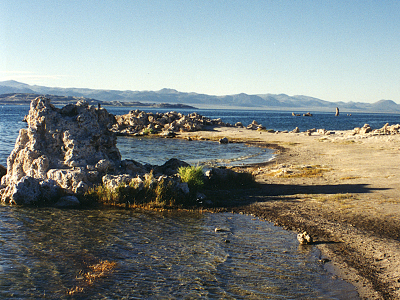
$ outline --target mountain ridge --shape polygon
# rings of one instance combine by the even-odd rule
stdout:
[[[48,94],[67,97],[82,97],[90,99],[111,102],[117,101],[127,105],[132,102],[153,103],[166,103],[209,107],[253,109],[296,110],[303,110],[331,111],[338,107],[341,111],[366,112],[383,112],[400,113],[400,105],[391,100],[379,100],[374,103],[352,102],[331,102],[313,97],[302,95],[298,95],[290,96],[286,94],[257,94],[251,95],[244,93],[229,95],[216,96],[192,92],[180,92],[174,89],[168,88],[164,88],[158,91],[143,91],[121,90],[96,89],[82,88],[68,88],[50,87],[35,85],[31,85],[12,80],[0,82],[0,94],[22,93],[41,94]]]

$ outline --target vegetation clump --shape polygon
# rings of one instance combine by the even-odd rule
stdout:
[[[218,194],[218,190],[234,189],[234,190],[246,188],[254,186],[254,177],[249,173],[238,173],[230,169],[220,168],[213,168],[210,174],[208,170],[205,175],[201,166],[184,166],[179,168],[177,174],[170,176],[162,176],[155,178],[152,172],[146,174],[142,179],[138,177],[133,179],[123,181],[118,184],[111,184],[104,183],[88,190],[81,201],[89,205],[94,205],[98,204],[121,207],[132,208],[169,209],[186,207],[191,208],[199,204],[207,203],[207,205],[211,205],[212,201],[204,202],[198,201],[200,191],[206,195],[202,194],[202,199]]]
[[[186,167],[181,167],[178,169],[178,173],[180,177],[182,182],[186,182],[188,185],[190,190],[191,189],[198,190],[203,187],[204,183],[204,177],[203,168],[200,166],[190,166]]]
[[[178,185],[176,181],[170,178],[163,176],[158,179],[154,178],[153,173],[145,174],[145,177],[143,181],[137,178],[133,179],[129,182],[121,182],[120,184],[113,188],[103,184],[90,189],[84,196],[87,203],[94,204],[101,204],[114,206],[137,207],[164,208],[181,206],[185,204],[190,204],[190,199],[186,196],[184,192]]]

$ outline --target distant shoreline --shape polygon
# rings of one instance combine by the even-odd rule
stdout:
[[[137,107],[150,108],[183,109],[199,109],[193,106],[184,104],[162,103],[144,103],[140,102],[112,101],[103,101],[89,98],[79,97],[66,96],[50,95],[44,95],[44,96],[51,99],[53,105],[60,106],[64,106],[70,104],[74,104],[81,100],[87,101],[90,105],[99,105],[107,107]],[[0,94],[0,105],[30,105],[31,101],[36,98],[43,95],[38,94],[26,93],[12,93],[8,94]]]

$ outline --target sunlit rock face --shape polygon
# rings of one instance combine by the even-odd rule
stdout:
[[[206,126],[225,126],[229,125],[222,122],[221,119],[210,119],[194,112],[188,115],[184,115],[176,112],[156,113],[148,113],[138,110],[132,110],[128,114],[116,116],[116,123],[113,127],[113,131],[120,135],[142,135],[150,132],[155,133],[161,133],[165,136],[170,132],[185,132],[202,130]]]
[[[15,146],[7,160],[7,174],[2,177],[0,194],[2,203],[28,204],[38,201],[51,201],[53,197],[59,197],[61,193],[78,193],[85,192],[89,186],[101,181],[102,176],[117,169],[121,163],[121,156],[116,144],[116,135],[109,130],[115,122],[115,118],[104,109],[89,105],[84,101],[80,101],[75,105],[71,104],[61,108],[57,108],[50,103],[50,99],[43,97],[38,97],[31,102],[29,114],[26,118],[28,127],[20,130]]]

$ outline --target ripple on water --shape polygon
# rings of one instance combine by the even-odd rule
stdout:
[[[270,160],[273,156],[274,150],[264,148],[249,146],[242,143],[237,143],[221,144],[217,142],[205,141],[189,141],[181,139],[171,139],[148,137],[118,137],[118,147],[121,153],[122,159],[132,159],[144,163],[148,163],[154,165],[161,165],[171,158],[176,158],[184,161],[192,165],[221,166],[249,164],[263,162]]]
[[[69,298],[68,291],[75,291],[73,296],[93,299],[106,298],[200,298],[204,299],[237,298],[295,298],[356,299],[357,295],[352,286],[340,280],[334,279],[318,262],[318,252],[313,246],[299,247],[294,233],[285,231],[266,222],[254,220],[250,216],[229,214],[206,214],[183,212],[158,213],[118,210],[85,210],[29,209],[9,207],[0,207],[0,267],[0,298],[18,297],[23,298],[39,298],[45,294],[58,298]],[[115,267],[101,273],[90,283],[86,280],[87,274],[103,262],[116,263]],[[215,227],[227,228],[222,232],[214,232]]]

